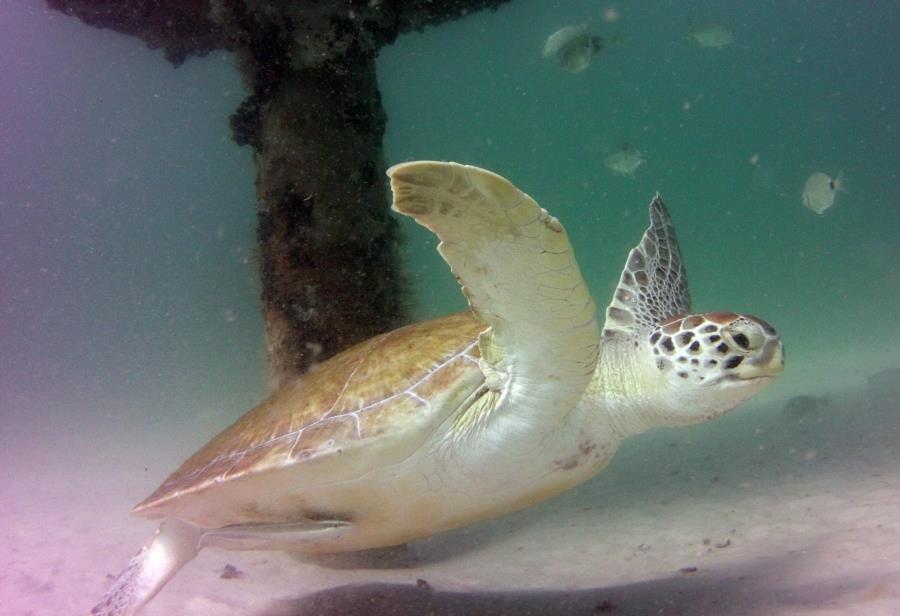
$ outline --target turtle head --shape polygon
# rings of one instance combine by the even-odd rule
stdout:
[[[783,345],[775,329],[764,321],[753,316],[726,312],[710,312],[667,319],[652,330],[649,338],[656,369],[662,374],[673,404],[669,405],[666,424],[687,424],[713,418],[733,408],[753,396],[771,382],[783,371],[784,363]]]
[[[727,312],[694,313],[691,308],[686,272],[670,216],[661,198],[657,194],[649,204],[650,225],[638,245],[630,252],[607,311],[602,338],[610,348],[601,352],[601,390],[617,392],[606,408],[611,410],[617,430],[624,434],[632,434],[656,425],[685,425],[711,419],[737,406],[759,392],[784,370],[783,346],[775,329],[757,317]],[[633,405],[623,404],[618,392],[628,380],[629,362],[635,367],[630,392],[640,409],[635,411]]]

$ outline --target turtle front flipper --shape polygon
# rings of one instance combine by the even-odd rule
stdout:
[[[566,233],[559,221],[503,177],[479,168],[452,163],[421,161],[396,165],[389,170],[396,211],[411,216],[441,239],[438,249],[459,281],[474,313],[490,327],[478,339],[487,388],[495,393],[490,409],[479,409],[479,417],[489,416],[501,398],[510,397],[520,424],[557,421],[571,410],[590,380],[597,361],[599,340],[595,305],[584,282]]]
[[[638,245],[630,252],[611,302],[607,308],[603,332],[604,338],[621,334],[642,339],[659,324],[672,317],[690,313],[691,304],[686,273],[671,218],[660,196],[656,194],[649,206],[650,224]]]
[[[91,611],[92,616],[130,616],[137,613],[143,605],[147,603],[181,567],[195,557],[199,548],[200,530],[177,519],[169,518],[161,524],[156,533],[131,560],[124,570],[119,574],[101,601]]]

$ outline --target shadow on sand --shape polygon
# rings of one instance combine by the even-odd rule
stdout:
[[[300,598],[272,603],[262,616],[544,616],[578,616],[599,615],[622,616],[767,616],[797,609],[837,608],[874,584],[871,576],[855,580],[843,578],[837,583],[827,582],[785,585],[792,569],[810,555],[794,554],[741,568],[715,572],[685,571],[671,577],[613,587],[564,591],[449,592],[432,588],[428,582],[420,579],[415,585],[371,584],[345,585]]]

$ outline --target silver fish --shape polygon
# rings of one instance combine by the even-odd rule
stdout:
[[[589,24],[583,24],[564,27],[550,35],[544,44],[543,57],[557,61],[562,69],[571,73],[581,72],[589,66],[593,56],[602,50],[604,42],[601,37],[592,35]]]
[[[647,162],[638,149],[626,143],[613,150],[604,159],[604,165],[617,175],[633,177],[638,168]]]
[[[815,172],[807,179],[802,194],[802,199],[803,205],[817,214],[821,215],[834,204],[837,192],[845,190],[843,175],[841,171],[835,179],[822,172]]]
[[[689,26],[688,40],[699,47],[704,48],[721,48],[734,43],[735,39],[733,31],[719,24],[706,24],[695,26],[692,21]]]

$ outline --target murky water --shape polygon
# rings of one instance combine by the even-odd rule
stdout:
[[[593,481],[533,509],[412,544],[397,552],[314,559],[281,553],[206,551],[180,573],[147,610],[147,614],[368,614],[894,614],[900,611],[900,458],[896,451],[900,421],[894,368],[900,367],[900,214],[893,196],[900,177],[898,3],[611,4],[514,0],[500,9],[402,37],[378,58],[379,81],[389,117],[385,160],[452,160],[492,169],[511,180],[564,222],[597,305],[605,307],[628,253],[646,226],[646,205],[658,190],[669,206],[685,257],[695,308],[755,313],[777,326],[787,348],[787,369],[778,381],[750,404],[711,424],[649,433],[626,443],[612,465]],[[135,39],[91,27],[29,1],[0,2],[0,580],[0,614],[85,613],[154,527],[127,514],[176,464],[264,396],[264,357],[258,295],[252,155],[232,142],[227,118],[246,95],[230,55],[218,52],[175,69]],[[430,233],[404,219],[404,254],[419,319],[466,308]],[[584,71],[571,75],[541,56],[544,39],[558,28],[586,21],[608,43]],[[816,171],[845,176],[847,188],[821,217],[802,205],[805,180]],[[734,33],[734,42],[719,49],[698,47],[686,40],[692,24],[720,24]],[[612,174],[603,158],[627,142],[647,159],[631,177]],[[227,564],[242,575],[222,579]]]

